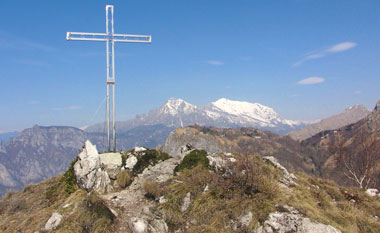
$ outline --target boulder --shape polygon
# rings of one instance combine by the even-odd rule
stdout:
[[[378,193],[378,189],[374,189],[370,188],[372,189],[367,189],[365,192],[366,194],[372,197],[376,197],[376,196]]]
[[[104,153],[99,155],[100,157],[101,165],[104,170],[107,171],[108,174],[111,179],[115,180],[117,177],[121,169],[122,163],[122,157],[120,153]]]
[[[133,170],[134,167],[138,161],[139,160],[135,157],[137,156],[131,155],[130,155],[126,161],[125,167],[126,169]]]
[[[279,206],[277,212],[270,213],[268,219],[260,227],[255,230],[256,233],[284,233],[288,232],[301,233],[317,233],[321,232],[326,233],[341,233],[341,231],[331,226],[316,222],[313,222],[308,218],[303,217],[297,210],[292,207],[286,206]]]
[[[145,220],[141,218],[133,218],[129,225],[130,225],[130,227],[133,232],[134,233],[147,233],[148,231],[148,222]]]
[[[52,215],[46,223],[45,226],[44,230],[47,231],[53,230],[57,228],[59,225],[61,221],[63,216],[61,214],[57,213],[53,213]]]
[[[108,173],[102,169],[102,164],[101,159],[95,145],[92,145],[90,141],[87,140],[82,150],[78,156],[78,161],[74,165],[74,173],[76,177],[77,183],[79,187],[88,191],[94,190],[103,193],[112,190],[111,182]]]

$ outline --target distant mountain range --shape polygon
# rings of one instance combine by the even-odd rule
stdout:
[[[212,126],[222,128],[252,127],[267,130],[278,133],[284,133],[302,128],[306,124],[281,118],[274,110],[261,104],[228,100],[223,98],[204,106],[196,106],[179,99],[170,99],[159,108],[129,121],[117,123],[117,150],[123,149],[127,150],[136,146],[143,146],[151,148],[155,148],[159,145],[164,143],[168,136],[174,129],[192,125]],[[83,130],[74,127],[54,126],[47,127],[37,126],[21,131],[17,136],[9,139],[6,143],[0,141],[0,197],[8,190],[18,190],[27,184],[39,182],[49,177],[57,175],[64,171],[87,139],[96,145],[99,151],[105,151],[105,144],[106,140],[103,127],[104,124],[98,124]]]
[[[320,171],[323,177],[335,180],[338,184],[358,186],[361,181],[364,188],[375,188],[380,189],[380,101],[378,101],[374,109],[365,117],[359,121],[333,130],[328,130],[320,132],[309,138],[304,140],[301,144],[307,148],[311,148],[317,153],[312,153],[312,159]]]
[[[16,131],[11,131],[13,132],[0,133],[0,141],[5,142],[6,142],[11,138],[17,136],[18,133],[20,133]]]
[[[268,130],[280,134],[282,134],[299,129],[307,125],[303,122],[292,121],[284,119],[271,108],[260,104],[240,101],[235,101],[223,98],[211,103],[201,106],[193,105],[181,99],[177,99],[171,98],[159,108],[148,113],[124,122],[117,122],[116,127],[120,134],[138,126],[161,125],[172,128],[176,128],[185,127],[190,125],[211,126],[223,128],[250,127]],[[104,132],[104,124],[96,124],[84,130],[88,132]]]
[[[332,116],[310,125],[303,128],[299,130],[288,133],[289,136],[296,140],[303,140],[312,136],[322,131],[329,130],[333,130],[356,122],[366,117],[371,111],[362,105],[355,105],[351,107],[346,109],[342,113]]]

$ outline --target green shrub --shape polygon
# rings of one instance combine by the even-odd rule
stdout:
[[[74,169],[74,165],[78,160],[80,158],[76,157],[70,164],[69,168],[68,169],[64,174],[62,177],[61,182],[63,182],[65,186],[65,192],[68,194],[74,193],[77,189],[76,176],[75,178]]]
[[[199,165],[203,166],[204,168],[208,168],[209,164],[209,160],[207,157],[207,152],[203,150],[193,150],[193,151],[186,155],[182,161],[174,170],[174,172],[179,172],[185,169],[191,169]]]
[[[137,156],[138,161],[137,162],[133,169],[133,173],[136,174],[141,173],[144,169],[150,165],[154,165],[160,161],[162,161],[166,160],[170,158],[168,154],[157,150],[146,150],[142,152],[141,151],[141,156]]]

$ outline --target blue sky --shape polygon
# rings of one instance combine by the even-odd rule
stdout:
[[[170,97],[181,98],[193,104],[203,105],[223,97],[235,100],[257,102],[273,108],[284,118],[295,120],[310,120],[323,118],[340,112],[353,104],[363,104],[371,109],[380,98],[379,90],[380,84],[380,1],[324,0],[268,0],[264,1],[224,0],[164,0],[119,1],[81,0],[50,1],[38,0],[1,0],[0,27],[0,131],[18,130],[35,125],[60,125],[83,126],[105,120],[105,43],[99,42],[65,41],[66,31],[93,32],[105,32],[105,4],[115,5],[115,33],[152,34],[152,44],[116,44],[116,86],[117,120],[126,120],[160,106]]]

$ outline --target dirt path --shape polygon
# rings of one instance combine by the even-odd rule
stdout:
[[[159,163],[152,167],[151,165],[135,178],[131,185],[124,190],[117,192],[106,194],[101,196],[106,202],[109,207],[116,213],[117,217],[116,225],[118,226],[118,233],[132,232],[130,229],[130,225],[134,222],[140,221],[148,224],[151,232],[162,232],[162,226],[156,226],[164,224],[152,213],[151,214],[150,208],[158,205],[155,201],[145,198],[145,192],[142,185],[147,181],[152,181],[163,182],[172,177],[175,166],[179,163],[179,160],[173,158]]]

